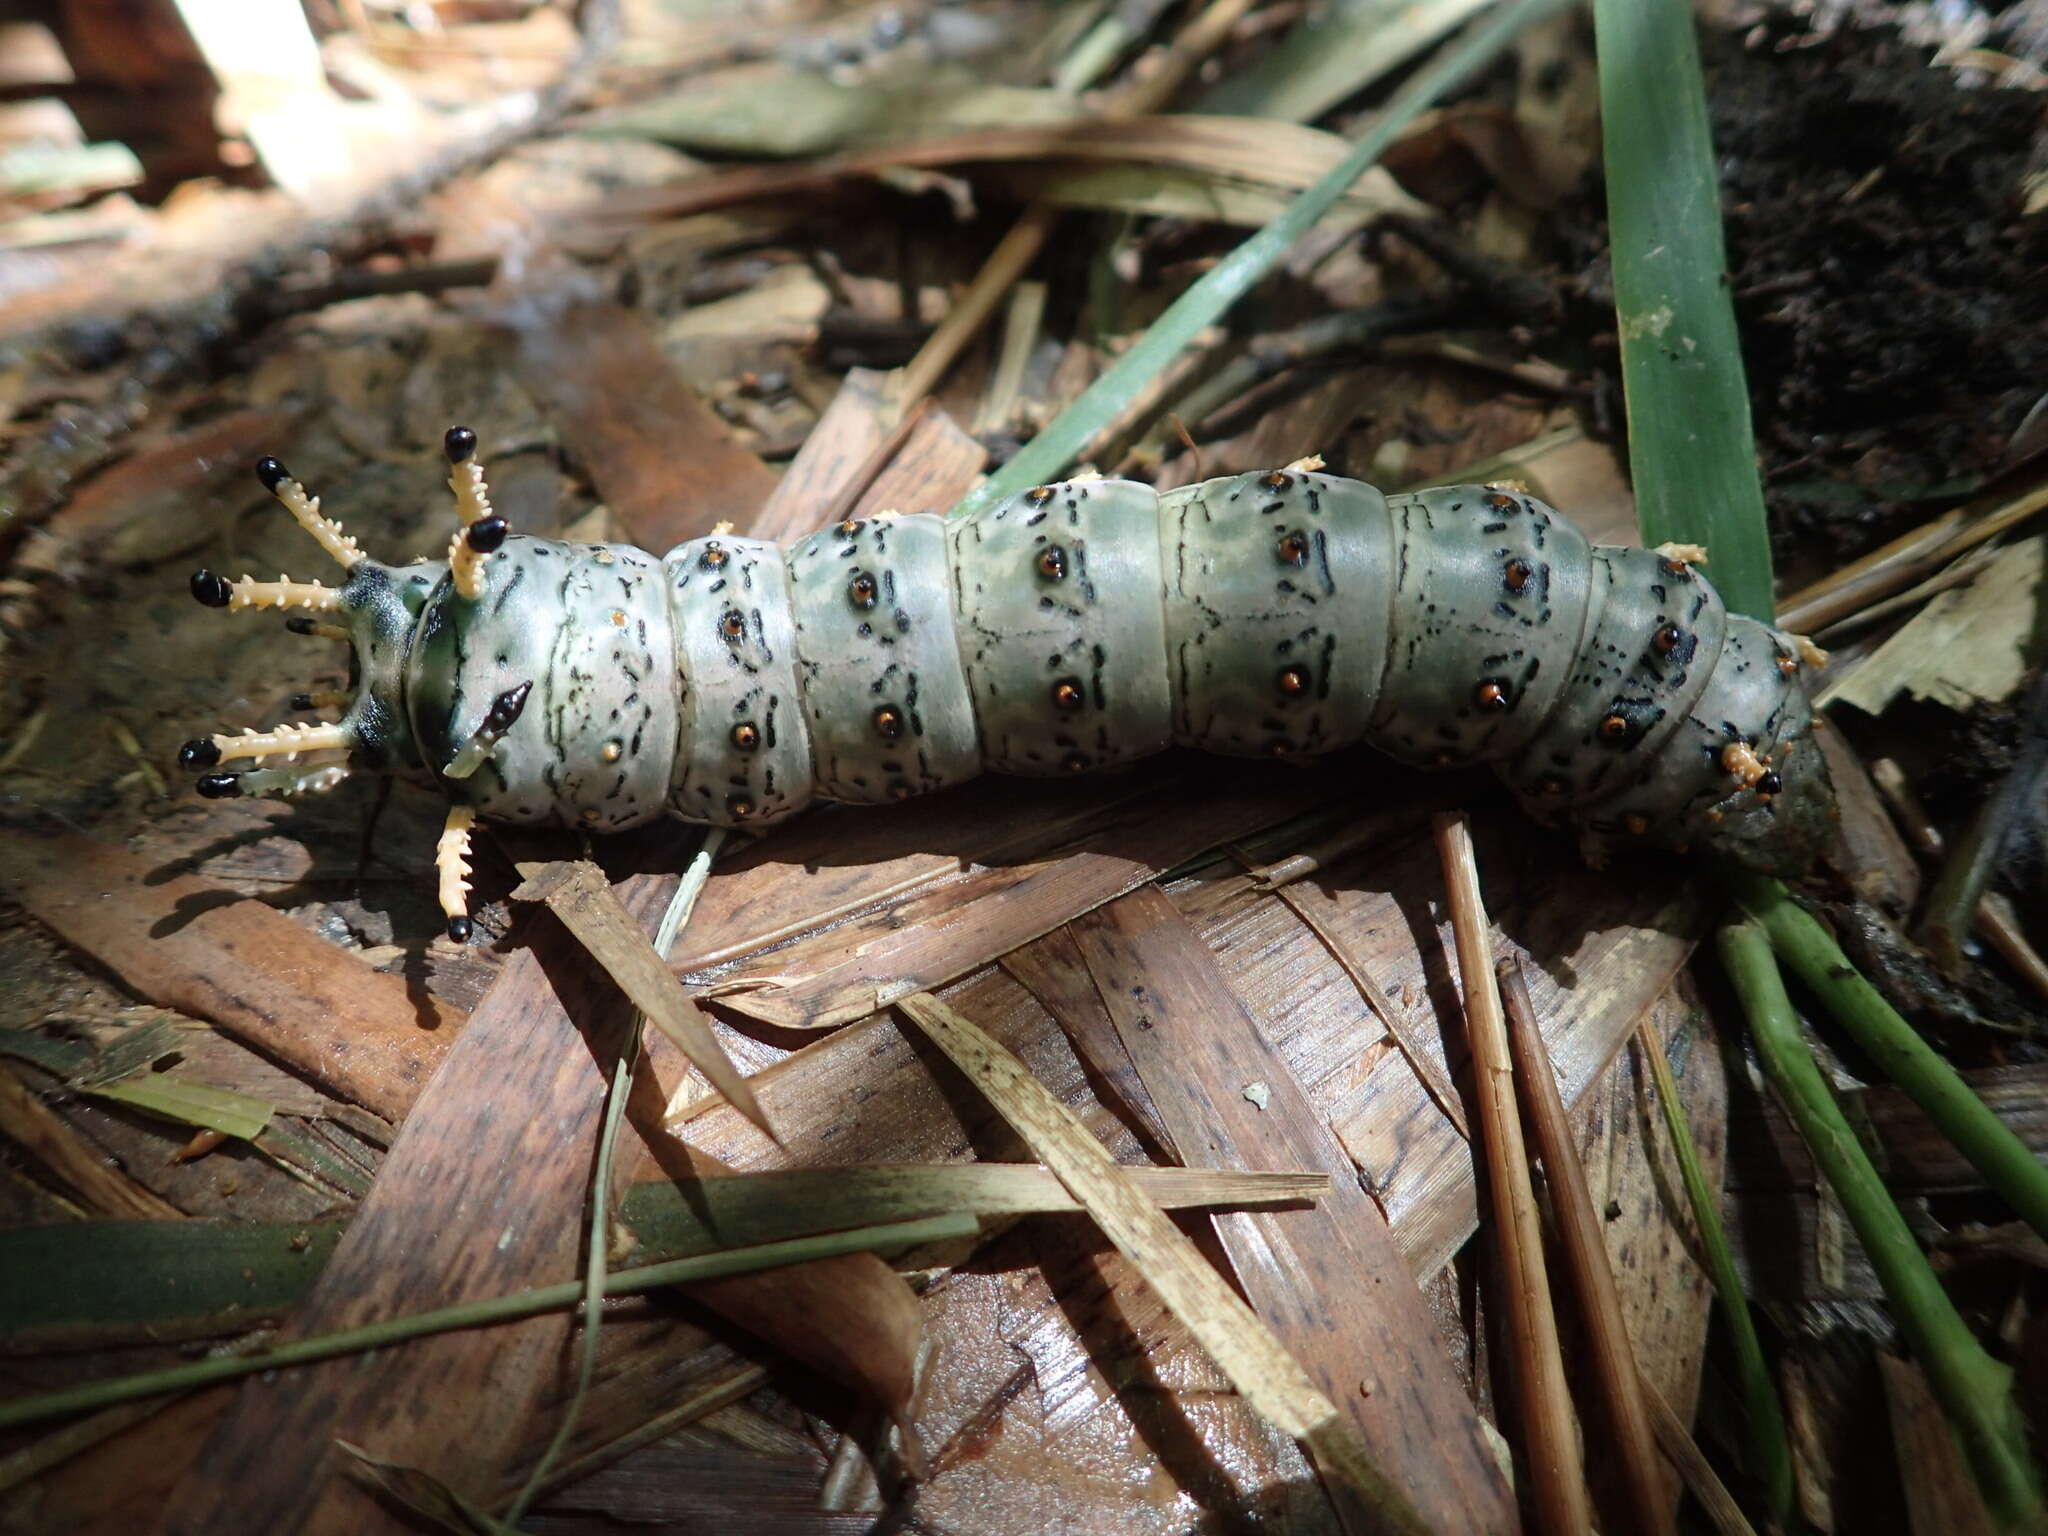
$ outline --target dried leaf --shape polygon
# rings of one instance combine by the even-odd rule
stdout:
[[[1086,1208],[1117,1248],[1131,1260],[1219,1364],[1238,1391],[1275,1425],[1302,1442],[1316,1459],[1349,1529],[1421,1532],[1430,1528],[1372,1462],[1349,1422],[1195,1246],[1115,1163],[1077,1118],[1032,1076],[1022,1062],[973,1023],[925,992],[903,998],[899,1006],[979,1089]]]
[[[544,902],[645,1015],[729,1101],[773,1139],[778,1136],[750,1087],[726,1054],[700,1010],[679,984],[596,865],[582,860],[552,863],[520,862],[518,868],[525,882],[511,894],[514,900]]]

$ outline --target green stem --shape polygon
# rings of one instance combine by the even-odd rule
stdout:
[[[2036,1233],[2048,1240],[2048,1168],[1854,967],[1824,926],[1791,897],[1780,881],[1744,873],[1731,878],[1736,900],[1762,926],[1778,954],[1886,1077],[1906,1092],[1990,1185]]]
[[[254,1355],[211,1359],[0,1402],[0,1430],[87,1410],[377,1348],[439,1332],[524,1318],[576,1305],[583,1296],[583,1281],[569,1282],[461,1304],[282,1344]],[[603,1288],[606,1296],[624,1295],[855,1252],[902,1249],[967,1237],[979,1229],[973,1214],[955,1213],[735,1249],[657,1264],[609,1275]]]
[[[517,1527],[571,1438],[597,1370],[602,1314],[599,1304],[608,1278],[609,1198],[612,1190],[614,1153],[634,1075],[639,1063],[647,1014],[635,1009],[612,1074],[593,1176],[583,1306],[584,1324],[577,1385],[559,1427],[504,1517],[506,1526]],[[666,961],[701,892],[712,864],[725,839],[726,828],[707,828],[698,852],[678,882],[651,941],[657,954]]]
[[[1662,1044],[1648,1024],[1639,1031],[1699,1235],[1702,1249],[1735,1355],[1736,1374],[1744,1406],[1754,1473],[1763,1485],[1773,1523],[1786,1528],[1793,1503],[1792,1459],[1782,1408],[1720,1217],[1719,1194],[1707,1183]]]
[[[1953,1306],[1843,1114],[1800,1032],[1765,927],[1752,919],[1724,926],[1719,935],[1720,954],[1748,1017],[1766,1075],[1855,1230],[1895,1312],[1898,1325],[1958,1437],[1992,1514],[2009,1530],[2038,1530],[2048,1514],[2011,1389],[2012,1371],[1986,1353]]]
[[[1345,159],[1183,293],[1117,362],[1003,467],[964,497],[948,515],[968,517],[1006,498],[1058,477],[1102,427],[1122,414],[1153,379],[1200,332],[1216,322],[1275,266],[1291,245],[1311,230],[1391,143],[1420,113],[1492,60],[1521,29],[1556,7],[1561,0],[1513,0],[1473,27],[1397,91]]]

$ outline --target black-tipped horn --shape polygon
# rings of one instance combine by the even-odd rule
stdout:
[[[477,439],[474,431],[466,427],[458,426],[449,429],[444,438],[444,451],[450,464],[460,464],[468,460],[476,451]]]
[[[266,456],[257,461],[254,472],[265,489],[274,493],[280,484],[291,477],[285,465],[276,457]]]
[[[186,769],[199,769],[213,767],[221,761],[221,750],[212,738],[195,738],[183,744],[179,753],[179,765]]]
[[[190,589],[193,596],[202,605],[213,608],[224,608],[229,605],[232,595],[231,585],[226,579],[209,570],[203,569],[195,572],[190,579]]]
[[[499,736],[508,731],[520,716],[534,684],[529,680],[501,693],[494,701],[482,728],[484,732]]]

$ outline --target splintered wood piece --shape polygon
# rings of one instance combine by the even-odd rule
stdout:
[[[46,839],[15,834],[0,838],[0,863],[9,889],[35,916],[150,1002],[213,1022],[229,1034],[338,1094],[392,1120],[401,1119],[465,1022],[465,1013],[366,965],[258,900],[226,899],[215,882],[188,875],[163,876],[145,859],[92,838],[72,834]]]
[[[971,485],[987,459],[987,450],[944,412],[928,404],[913,420],[902,444],[887,466],[859,494],[848,514],[863,519],[887,511],[944,514]]]
[[[740,522],[751,537],[787,543],[824,525],[824,510],[861,471],[888,433],[886,398],[888,375],[877,370],[851,369],[777,485],[754,515]]]
[[[1249,1013],[1201,937],[1165,894],[1147,885],[1075,923],[1074,934],[1117,1031],[1186,1162],[1197,1166],[1291,1167],[1330,1172],[1333,1188],[1313,1212],[1219,1216],[1214,1223],[1248,1296],[1326,1395],[1347,1414],[1382,1471],[1405,1492],[1431,1530],[1506,1531],[1516,1529],[1514,1510],[1470,1405],[1445,1358],[1417,1287],[1376,1203],[1363,1191],[1324,1119]]]
[[[776,475],[758,457],[735,442],[722,421],[683,380],[658,346],[645,314],[605,302],[567,307],[519,331],[518,371],[522,382],[538,400],[633,542],[657,555],[686,539],[707,533],[721,520],[747,527],[776,486]]]
[[[522,862],[517,866],[525,882],[511,894],[514,900],[544,902],[643,1013],[672,1040],[711,1084],[771,1138],[780,1139],[746,1080],[730,1060],[694,1001],[685,993],[601,871],[589,861],[546,864]]]
[[[1302,1442],[1316,1460],[1347,1531],[1414,1532],[1437,1529],[1418,1514],[1408,1480],[1373,1457],[1385,1448],[1361,1442],[1356,1427],[1294,1358],[1263,1316],[1251,1310],[1188,1238],[1130,1179],[1070,1109],[1032,1076],[1026,1064],[968,1019],[927,994],[915,994],[898,1005],[989,1101],[1086,1208],[1108,1238],[1142,1273],[1223,1370],[1239,1393],[1280,1429]],[[1512,1520],[1505,1508],[1484,1529],[1512,1529]]]
[[[1105,826],[1104,846],[975,874],[776,952],[767,965],[777,980],[756,990],[720,992],[721,1006],[784,1028],[825,1029],[851,1022],[908,994],[947,982],[1156,877],[1202,851],[1294,815],[1313,804],[1317,785],[1299,773],[1269,777],[1245,774],[1204,794],[1148,794],[1143,804]]]
[[[0,1135],[15,1142],[68,1189],[88,1212],[105,1217],[134,1219],[181,1218],[184,1213],[113,1166],[85,1142],[69,1122],[49,1108],[10,1067],[0,1066]]]

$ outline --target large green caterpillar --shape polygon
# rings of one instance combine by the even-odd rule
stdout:
[[[491,511],[470,431],[456,428],[446,439],[461,524],[446,559],[390,568],[366,557],[273,458],[258,464],[260,479],[348,572],[341,586],[195,574],[191,590],[208,606],[306,608],[293,623],[350,639],[357,663],[353,696],[297,701],[345,705],[341,721],[193,740],[181,752],[204,794],[289,793],[338,783],[350,755],[375,772],[424,775],[453,801],[438,860],[451,934],[467,936],[468,833],[476,817],[617,832],[665,814],[725,827],[770,824],[822,799],[873,804],[937,790],[982,773],[1066,775],[1120,765],[1177,744],[1237,755],[1311,756],[1360,742],[1423,768],[1489,762],[1539,819],[1575,825],[1591,857],[1628,843],[1708,851],[1774,874],[1805,869],[1829,835],[1835,808],[1800,675],[1810,646],[1726,609],[1687,551],[1596,547],[1539,501],[1506,487],[1454,486],[1392,496],[1305,463],[1159,492],[1139,483],[1091,478],[1039,487],[965,519],[890,515],[838,523],[790,547],[718,532],[656,557],[635,547],[514,537]],[[222,764],[270,757],[289,766],[222,773]]]

